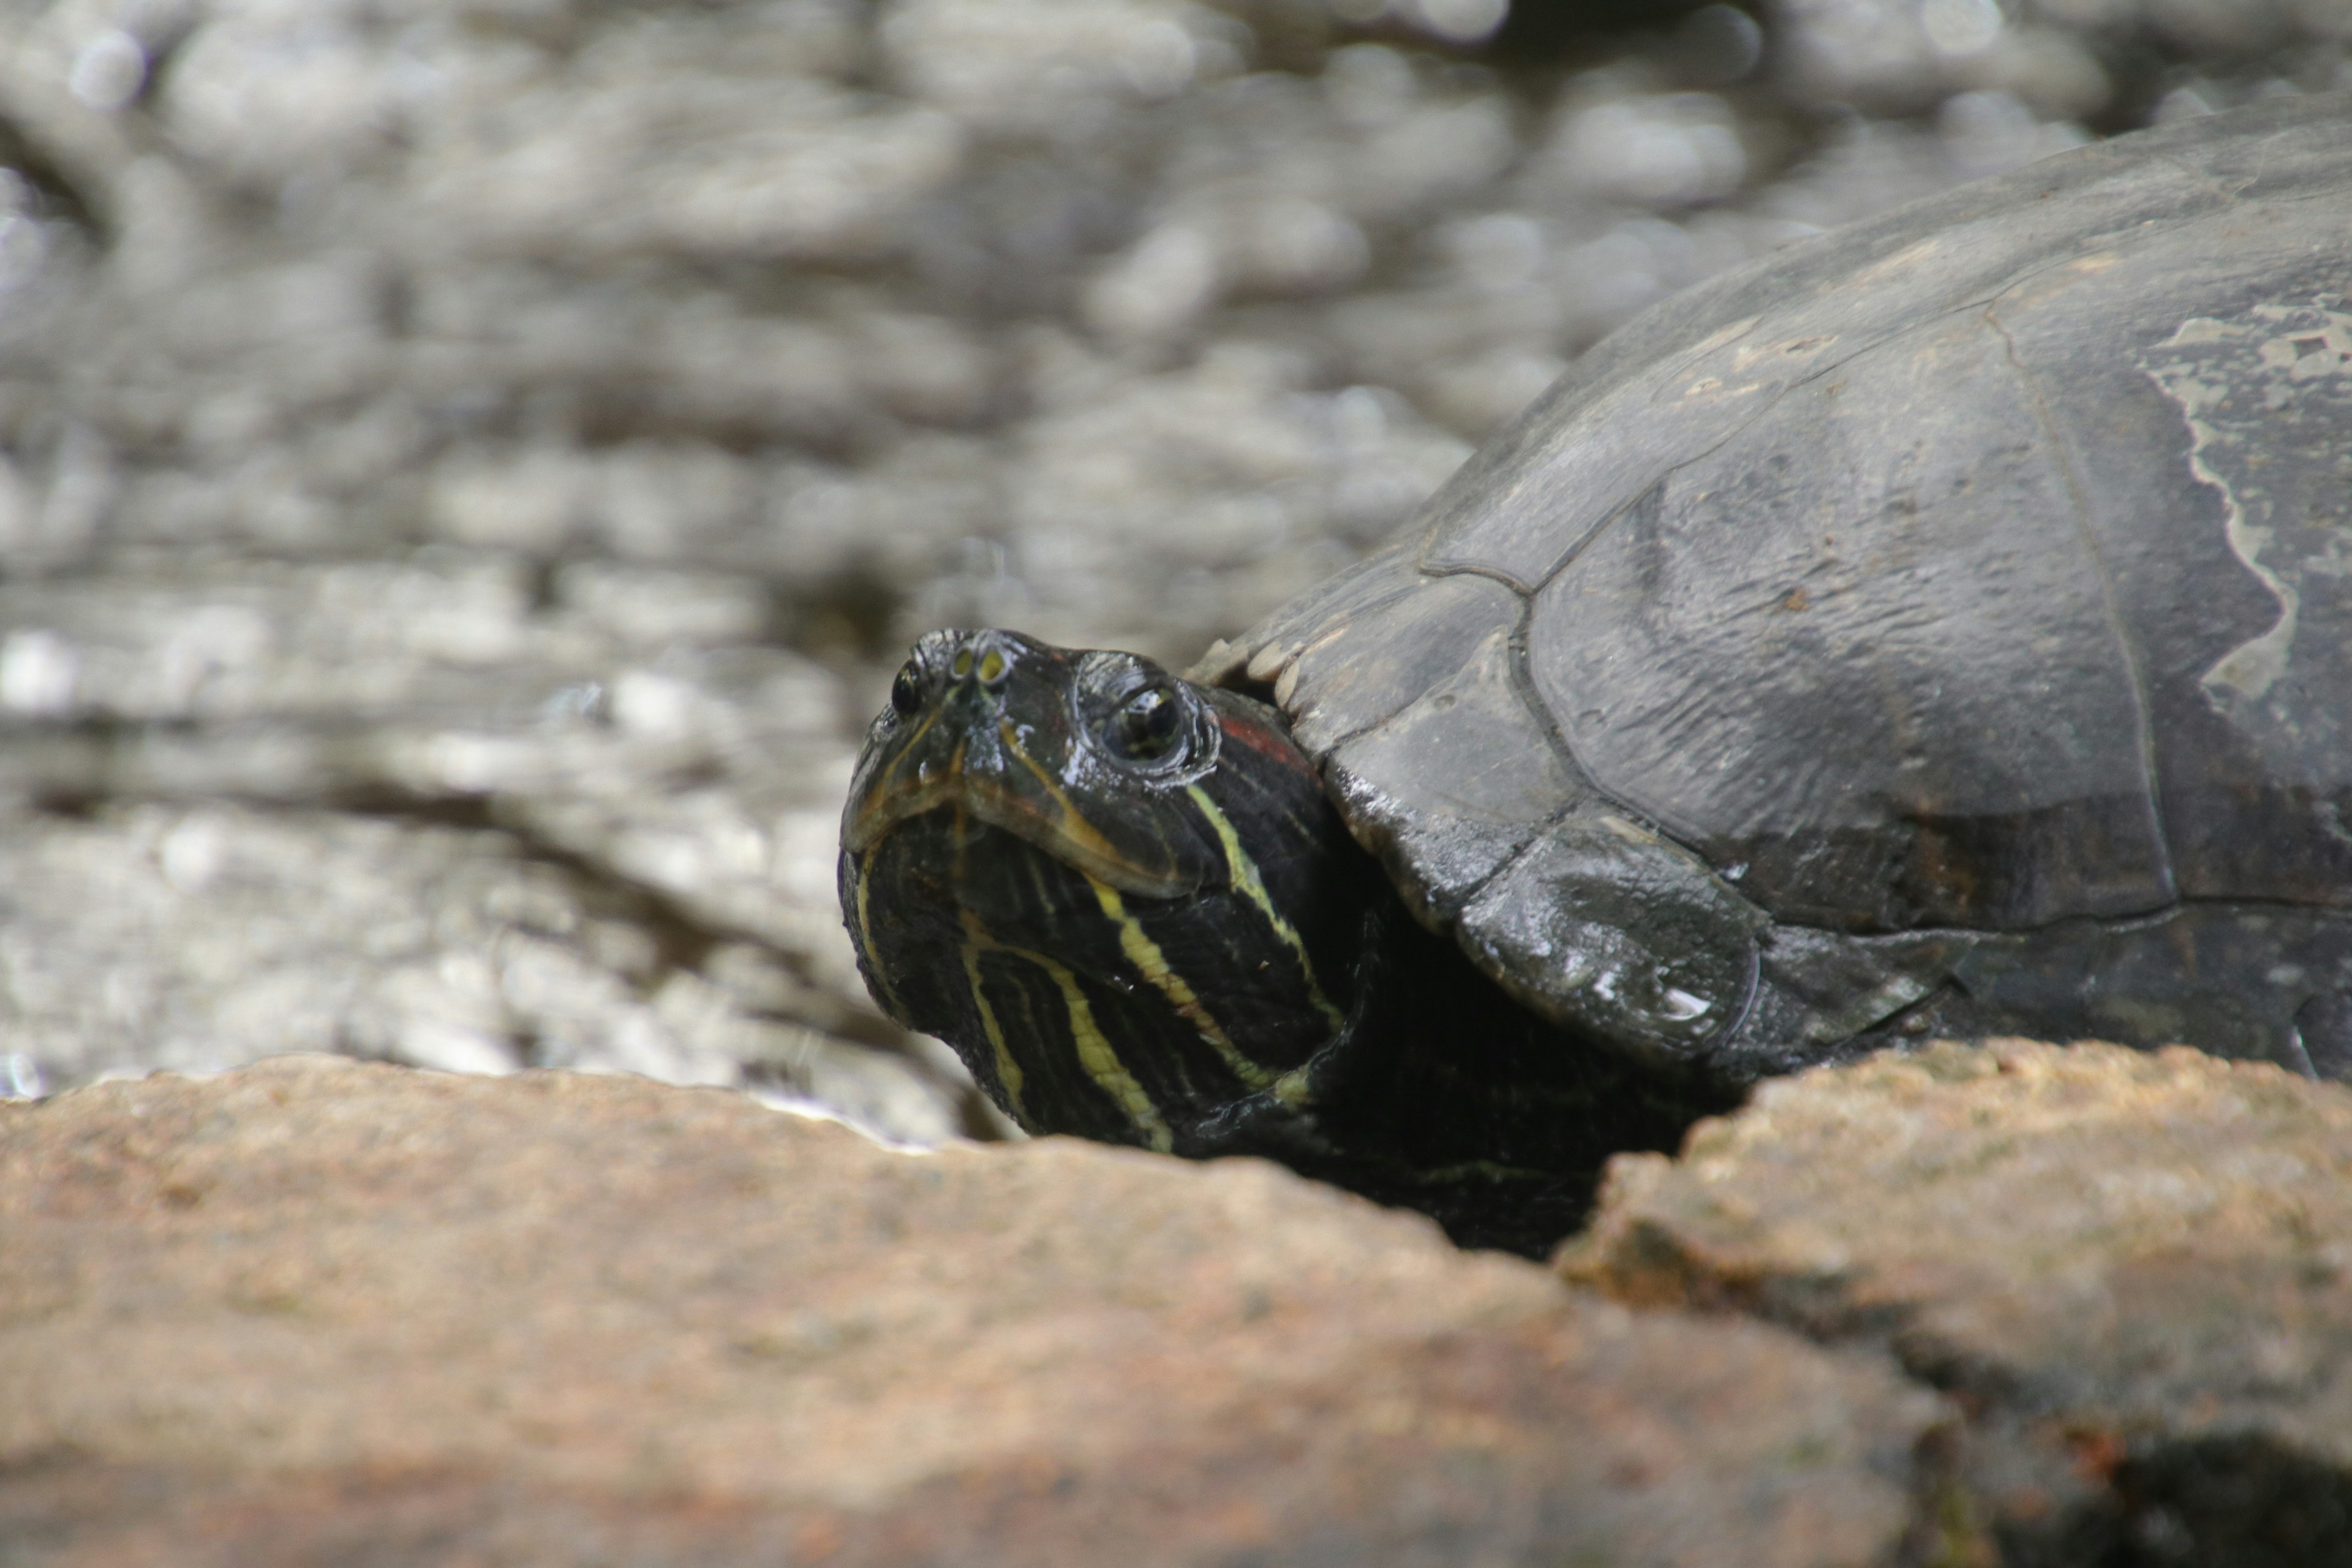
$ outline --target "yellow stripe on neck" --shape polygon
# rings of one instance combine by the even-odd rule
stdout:
[[[1172,1150],[1172,1132],[1142,1085],[1129,1073],[1095,1022],[1090,1007],[1070,969],[1041,954],[1023,953],[1045,970],[1061,990],[1081,1065],[1095,1082],[1118,1104],[1152,1150],[1166,1153]]]
[[[1345,1016],[1332,1005],[1319,984],[1311,960],[1296,928],[1276,909],[1253,860],[1230,822],[1201,784],[1189,785],[1188,794],[1217,835],[1223,847],[1233,885],[1258,908],[1277,937],[1295,952],[1310,1001],[1328,1022],[1334,1036],[1345,1026]]]
[[[967,910],[961,916],[968,939],[963,947],[963,963],[984,1027],[995,1050],[1000,1077],[1006,1079],[1008,1097],[1016,1100],[1016,1115],[1027,1121],[1018,1110],[1016,1085],[1021,1078],[982,988],[979,958],[982,952],[1001,952],[1036,965],[1053,980],[1061,994],[1074,1047],[1083,1071],[1117,1104],[1150,1149],[1163,1153],[1172,1151],[1173,1133],[1143,1086],[1126,1068],[1098,1025],[1072,970],[1045,954],[996,941],[974,914]]]
[[[1087,879],[1105,915],[1118,926],[1122,950],[1129,962],[1193,1026],[1200,1037],[1215,1050],[1240,1080],[1253,1089],[1264,1088],[1274,1081],[1276,1074],[1246,1056],[1223,1031],[1181,975],[1176,973],[1138,921],[1126,911],[1118,890],[1089,874]]]
[[[980,966],[980,953],[1000,947],[975,914],[966,910],[961,918],[967,940],[960,949],[969,988],[984,1031],[992,1046],[998,1078],[1006,1098],[1007,1108],[1017,1122],[1028,1127],[1030,1121],[1021,1099],[1024,1077],[1010,1051],[1001,1027],[986,998]]]

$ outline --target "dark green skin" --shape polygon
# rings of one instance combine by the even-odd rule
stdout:
[[[1609,1153],[1674,1147],[1692,1119],[1728,1104],[1602,1052],[1516,1006],[1454,946],[1414,922],[1375,863],[1355,845],[1277,712],[1244,696],[1182,682],[1135,655],[1062,650],[1012,633],[944,631],[924,637],[869,736],[845,817],[841,900],[870,990],[895,1018],[950,1042],[992,1098],[1030,1132],[1066,1133],[1193,1157],[1254,1154],[1437,1218],[1458,1242],[1538,1255],[1579,1223]],[[1123,725],[1160,754],[1131,755]],[[1155,950],[1172,984],[1150,973]]]

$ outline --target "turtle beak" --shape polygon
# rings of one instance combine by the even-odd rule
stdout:
[[[914,712],[878,719],[859,763],[844,818],[843,847],[861,856],[899,823],[927,812],[952,811],[961,840],[982,826],[1006,831],[1123,892],[1161,899],[1197,891],[1203,877],[1184,838],[1093,788],[1069,694],[1070,659],[1063,651],[1007,631],[936,634],[954,640],[932,653],[946,673]]]

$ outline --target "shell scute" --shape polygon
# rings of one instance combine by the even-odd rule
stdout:
[[[1384,721],[1461,669],[1493,629],[1517,624],[1524,603],[1513,590],[1487,577],[1460,575],[1423,581],[1413,589],[1336,619],[1298,649],[1277,680],[1278,694],[1286,682],[1295,687],[1286,705],[1300,748],[1320,763],[1342,742]]]
[[[1523,693],[1515,625],[1496,627],[1458,671],[1383,723],[1338,747],[1328,762],[1327,780],[1360,841],[1380,857],[1417,916],[1434,927],[1452,918],[1481,884],[1570,804],[1604,805],[1597,792],[1574,769]]]

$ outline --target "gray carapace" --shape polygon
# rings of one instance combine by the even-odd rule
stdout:
[[[1424,921],[1445,930],[1527,1004],[1632,1051],[1738,1080],[1919,1033],[2180,1041],[2332,1077],[2352,1071],[2352,98],[2271,103],[2085,148],[1855,226],[1676,297],[1611,338],[1450,481],[1402,538],[1198,666],[1202,679],[1270,688],[1351,823]]]

